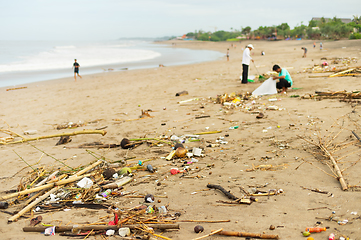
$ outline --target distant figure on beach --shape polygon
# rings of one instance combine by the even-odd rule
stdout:
[[[276,83],[276,88],[281,90],[281,93],[286,93],[287,89],[293,85],[293,82],[291,77],[289,73],[286,69],[282,69],[279,65],[274,65],[272,70],[280,74],[279,75],[278,77],[273,77],[274,80],[279,79],[279,82]]]
[[[252,44],[248,44],[243,52],[242,65],[242,71],[243,69],[242,76],[242,84],[247,84],[248,82],[248,73],[250,61],[254,62],[254,61],[250,55],[250,51],[254,48]]]
[[[304,53],[302,57],[305,58],[307,53],[307,48],[303,47],[300,48],[304,50]]]
[[[316,46],[316,42],[313,43],[313,48],[317,47]]]
[[[77,63],[77,59],[74,59],[74,61],[75,61],[73,65],[74,71],[74,78],[76,82],[76,75],[77,75],[81,78],[82,78],[79,74],[79,68],[80,66],[78,62]]]
[[[323,45],[321,41],[320,43],[320,50],[324,49],[323,48]]]
[[[226,57],[227,55],[227,61],[229,61],[229,48],[227,48],[227,52]]]

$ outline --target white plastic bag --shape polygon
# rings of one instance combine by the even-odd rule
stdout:
[[[255,90],[252,93],[252,95],[260,96],[264,95],[268,95],[277,94],[276,81],[275,79],[274,81],[272,77],[270,77],[270,78],[264,81],[261,86],[260,86]]]
[[[81,188],[89,188],[93,185],[93,181],[90,179],[86,177],[85,177],[77,183],[77,186]]]

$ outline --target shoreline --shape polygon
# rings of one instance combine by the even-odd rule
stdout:
[[[321,227],[331,227],[326,232],[318,233],[316,237],[326,239],[331,232],[358,240],[361,220],[350,212],[358,212],[361,191],[342,191],[339,183],[322,159],[317,159],[309,151],[314,149],[298,136],[326,136],[334,131],[331,126],[338,119],[351,120],[345,131],[340,134],[341,142],[355,141],[349,129],[361,134],[361,121],[357,113],[361,110],[360,105],[332,99],[319,100],[295,98],[289,96],[311,94],[318,90],[343,91],[361,90],[360,77],[344,77],[326,78],[317,73],[309,73],[305,68],[320,64],[327,59],[331,66],[334,57],[361,57],[360,41],[351,40],[324,43],[325,51],[311,48],[313,40],[305,41],[271,42],[245,41],[230,50],[230,61],[222,60],[194,64],[89,75],[75,82],[72,77],[29,84],[28,88],[5,92],[6,87],[0,88],[0,129],[7,129],[23,136],[24,131],[35,130],[35,135],[25,137],[44,136],[87,129],[103,128],[107,131],[106,135],[79,135],[72,137],[72,142],[56,146],[59,138],[50,138],[31,142],[31,144],[52,156],[47,156],[27,143],[1,145],[0,173],[2,190],[14,189],[31,170],[18,156],[34,167],[42,167],[49,171],[64,167],[51,157],[54,157],[75,168],[97,160],[79,145],[97,142],[108,144],[119,144],[123,138],[156,138],[174,135],[179,136],[209,131],[222,131],[217,133],[201,135],[199,142],[183,143],[189,151],[195,147],[203,149],[204,157],[195,157],[198,161],[188,166],[192,169],[187,178],[169,174],[171,168],[183,169],[184,161],[177,159],[168,162],[164,159],[172,150],[171,146],[143,144],[133,149],[109,148],[89,149],[110,162],[135,156],[134,165],[139,160],[154,159],[150,162],[157,172],[134,171],[134,178],[141,181],[145,175],[151,175],[150,181],[139,184],[128,183],[123,191],[134,191],[138,194],[149,194],[168,197],[156,199],[156,207],[167,206],[169,213],[180,212],[179,220],[230,220],[223,223],[180,223],[179,231],[165,231],[162,235],[175,240],[193,239],[200,236],[193,232],[194,225],[201,224],[205,230],[201,236],[209,233],[213,229],[259,233],[276,234],[282,239],[303,239],[301,231],[322,221]],[[261,83],[240,84],[242,49],[247,43],[252,43],[256,49],[252,51],[256,67],[250,65],[250,75],[258,75],[271,70],[274,63],[289,69],[296,88],[286,93],[245,100],[240,107],[228,107],[214,102],[217,95],[252,92]],[[45,224],[76,224],[97,222],[99,218],[109,214],[105,210],[73,209],[69,211],[39,212]],[[230,205],[217,202],[229,200],[220,191],[206,190],[208,183],[220,185],[238,197],[244,196],[240,187],[268,192],[273,189],[283,189],[283,194],[261,197],[250,205]],[[1,212],[0,231],[4,239],[48,239],[43,234],[23,232],[22,228],[30,223],[29,218],[8,224],[9,214]],[[175,47],[205,48],[226,53],[230,43],[177,43]],[[144,199],[136,198],[112,197],[105,202],[125,210],[140,204]],[[344,171],[348,185],[359,185],[359,175],[361,165],[357,164]],[[80,121],[87,124],[74,129],[57,130],[56,125]],[[347,218],[350,222],[344,225],[326,220],[333,212],[342,220]],[[332,193],[332,197],[308,190],[301,187],[323,190]],[[140,119],[141,110],[150,110],[151,118]],[[277,168],[271,170],[254,168],[261,165],[271,165]],[[222,138],[228,143],[213,147],[218,138]],[[309,49],[307,58],[302,58],[304,45]],[[343,163],[359,161],[357,154]],[[176,93],[187,90],[189,95],[175,97]],[[265,117],[261,119],[255,118],[258,112],[264,113]],[[225,238],[216,234],[212,239],[220,240]],[[18,210],[16,205],[9,207],[8,211]],[[198,99],[182,104],[177,103],[189,99]],[[66,239],[58,234],[51,239]],[[281,110],[271,110],[270,106],[276,106]],[[349,66],[360,66],[360,61]],[[6,137],[6,133],[0,132],[0,137]],[[270,230],[270,225],[276,226],[275,230]],[[261,57],[261,51],[265,51],[266,55]],[[318,220],[314,217],[321,217],[325,220]]]
[[[210,61],[208,58],[212,59],[211,61],[219,59],[222,56],[215,51],[204,49],[192,49],[186,48],[181,51],[175,53],[176,49],[168,44],[168,47],[164,42],[163,44],[153,43],[144,43],[130,48],[139,48],[154,51],[160,53],[160,56],[150,59],[123,63],[109,64],[87,67],[82,67],[80,70],[81,75],[87,76],[107,72],[118,72],[139,69],[145,69],[158,67],[161,64],[165,66],[172,66],[188,64]],[[29,71],[10,73],[5,72],[0,74],[1,79],[6,79],[6,81],[0,82],[3,86],[5,83],[7,87],[13,87],[30,83],[66,78],[73,73],[73,70],[65,69],[51,69],[53,70],[37,71]],[[177,54],[177,58],[173,57]]]

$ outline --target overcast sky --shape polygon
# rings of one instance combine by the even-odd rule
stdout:
[[[326,0],[305,0],[301,1],[283,0],[255,0],[251,1],[233,0],[117,0],[0,0],[0,40],[111,40],[126,37],[157,37],[179,35],[201,29],[205,31],[240,29],[249,25],[253,29],[263,26],[277,25],[287,22],[292,28],[303,21],[305,25],[313,17],[334,17],[351,18],[355,15],[361,16],[361,0],[351,0],[334,1]]]

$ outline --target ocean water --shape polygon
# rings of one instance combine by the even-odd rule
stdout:
[[[170,47],[139,40],[116,40],[112,41],[103,41],[99,42],[85,41],[80,42],[76,41],[0,41],[0,87],[25,85],[23,84],[41,81],[74,76],[72,68],[75,58],[80,65],[80,75],[84,75],[109,71],[121,71],[126,68],[129,70],[143,68],[147,68],[158,67],[160,63],[166,66],[194,63],[219,59],[225,55],[218,52],[205,50],[194,50]]]

